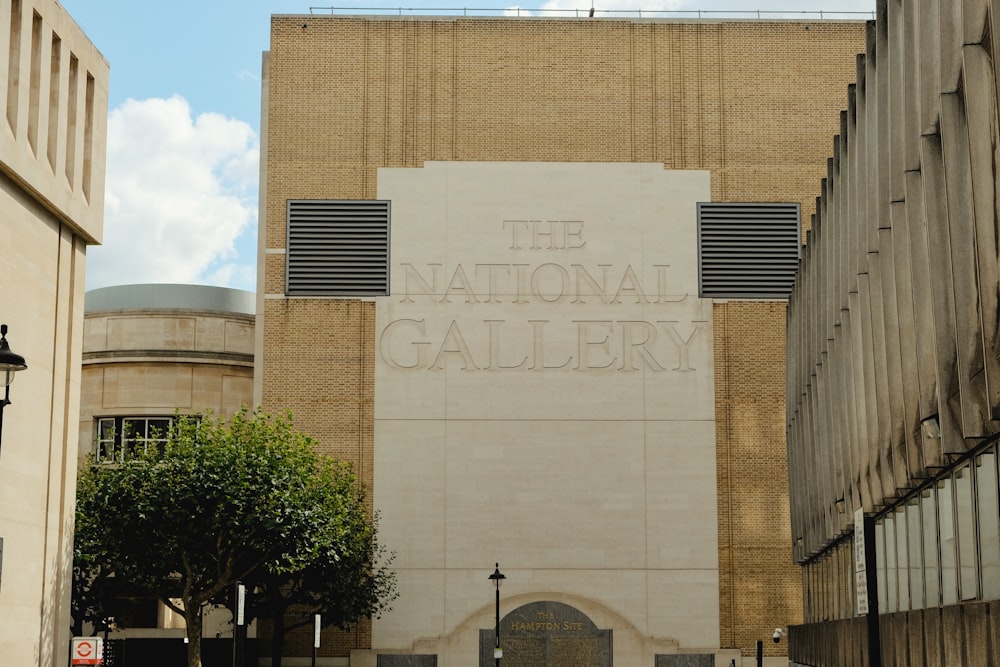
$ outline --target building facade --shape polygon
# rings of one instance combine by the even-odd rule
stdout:
[[[791,245],[797,261],[800,215],[808,220],[840,108],[865,38],[863,22],[591,20],[349,17],[275,15],[264,65],[261,212],[255,399],[270,411],[289,409],[327,453],[353,462],[379,514],[381,541],[395,551],[400,595],[392,611],[350,633],[327,635],[320,653],[326,665],[492,665],[498,614],[504,664],[728,665],[753,660],[758,639],[777,665],[786,648],[769,641],[774,628],[802,621],[801,582],[791,560],[784,436],[785,293],[741,286],[767,280],[741,266],[720,292],[706,271],[713,204],[738,204],[737,228],[764,229],[752,206],[779,203],[794,210]],[[505,576],[498,611],[488,576],[497,562]],[[722,233],[723,256],[741,244]]]
[[[806,665],[994,665],[1000,658],[996,621],[1000,599],[1000,543],[997,459],[1000,371],[997,329],[998,295],[997,178],[997,6],[979,1],[905,3],[880,1],[841,121],[798,280],[789,305],[787,415],[794,557],[803,566],[805,625],[791,629],[791,658]]]
[[[252,402],[255,300],[252,293],[234,289],[196,285],[144,284],[100,288],[86,292],[84,310],[78,465],[113,463],[127,456],[131,448],[148,446],[166,433],[174,416],[202,414],[230,415]],[[109,638],[121,640],[174,637],[179,660],[183,655],[184,619],[156,600],[120,600],[114,614],[119,629]],[[229,610],[212,608],[206,611],[204,629],[206,638],[232,634]],[[134,642],[125,648],[131,654],[145,649]],[[166,651],[161,644],[155,650]]]
[[[3,408],[0,491],[0,655],[6,665],[65,665],[69,648],[69,610],[77,433],[73,424],[79,411],[85,257],[87,246],[102,240],[109,65],[56,0],[5,0],[0,3],[0,94],[4,131],[0,134],[0,227],[4,239],[0,255],[0,321],[9,326],[7,339],[12,350],[25,358],[27,366],[10,387],[10,404]]]

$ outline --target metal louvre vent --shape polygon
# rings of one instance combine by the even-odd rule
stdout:
[[[800,256],[800,208],[798,203],[698,203],[699,272],[699,296],[709,298],[788,298],[794,283]]]
[[[288,200],[287,207],[286,294],[312,296],[383,296],[389,294],[389,237],[390,201],[365,200],[355,201],[333,200]]]

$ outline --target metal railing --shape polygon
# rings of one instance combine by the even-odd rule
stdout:
[[[510,7],[502,8],[456,7],[365,7],[341,5],[337,6],[313,6],[309,8],[310,14],[363,14],[413,16],[419,15],[468,16],[542,17],[597,18],[664,18],[697,19],[734,18],[765,20],[773,19],[792,20],[866,20],[875,18],[875,12],[814,10],[810,11],[752,10],[662,10],[624,9],[604,10],[596,8],[571,9]]]

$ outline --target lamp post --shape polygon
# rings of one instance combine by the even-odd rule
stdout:
[[[16,372],[27,369],[25,358],[12,352],[6,339],[8,328],[5,323],[0,326],[0,375],[4,382],[4,396],[0,403],[0,442],[2,440],[3,410],[5,406],[10,404],[9,393],[9,388]]]
[[[500,647],[500,595],[499,591],[501,583],[506,577],[499,571],[497,562],[494,572],[488,577],[494,583],[496,590],[495,645],[494,655],[496,667],[500,667],[500,662],[502,655],[502,651]]]

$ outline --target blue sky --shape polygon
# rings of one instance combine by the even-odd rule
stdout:
[[[172,0],[168,2],[137,2],[133,0],[62,0],[62,4],[111,64],[104,245],[88,249],[87,288],[146,282],[176,282],[227,286],[255,290],[261,55],[268,47],[271,14],[310,14],[310,7],[329,7],[331,2],[311,0],[313,4],[284,0]],[[745,11],[756,10],[873,12],[876,0],[594,0],[597,10]],[[473,9],[520,7],[561,10],[590,8],[590,0],[541,0],[518,3],[489,0],[387,2],[360,0],[337,5],[363,7],[467,7]]]

